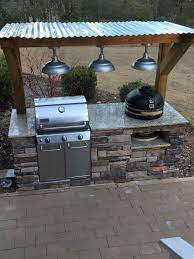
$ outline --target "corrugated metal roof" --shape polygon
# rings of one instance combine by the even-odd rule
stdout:
[[[85,37],[94,37],[127,36],[156,35],[165,34],[194,34],[194,29],[180,25],[164,21],[165,22],[150,21],[146,22],[136,21],[130,21],[126,22],[97,22],[93,23],[85,22],[74,22],[70,23],[54,22],[45,22],[23,23],[16,23],[6,24],[0,31],[0,38],[25,38],[30,39],[53,38],[62,38]]]

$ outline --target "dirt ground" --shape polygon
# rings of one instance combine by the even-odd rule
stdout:
[[[118,87],[125,83],[130,81],[141,80],[148,83],[154,84],[155,77],[155,73],[146,72],[142,72],[132,69],[131,65],[135,59],[141,56],[144,49],[143,46],[138,47],[136,46],[110,46],[104,49],[106,58],[112,61],[116,68],[116,72],[102,74],[98,73],[98,87],[107,91],[114,93],[118,93]],[[180,61],[169,76],[168,84],[167,101],[171,104],[192,123],[194,123],[194,50],[194,46],[192,46]],[[98,57],[98,49],[95,47],[68,47],[60,49],[60,57],[68,64],[73,66],[79,64],[86,65],[92,60]],[[39,70],[44,63],[49,59],[51,52],[46,48],[27,49],[22,49],[22,63],[24,72],[29,72],[29,61],[33,62],[37,61],[37,70]],[[157,59],[158,48],[155,45],[150,48],[150,56]],[[28,57],[28,60],[25,58]]]

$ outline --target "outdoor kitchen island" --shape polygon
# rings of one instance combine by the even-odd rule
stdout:
[[[154,87],[156,92],[165,100],[167,89],[168,76],[172,70],[194,42],[194,29],[170,22],[150,21],[145,22],[139,21],[126,21],[124,22],[74,22],[70,23],[58,22],[13,23],[5,25],[0,32],[0,43],[6,59],[12,83],[14,101],[16,109],[12,113],[9,133],[9,137],[12,141],[15,161],[15,172],[17,176],[17,183],[19,187],[32,186],[40,186],[35,124],[35,116],[34,109],[26,109],[25,95],[20,54],[20,48],[44,47],[53,48],[53,59],[45,65],[41,72],[50,72],[46,68],[48,64],[56,65],[55,61],[61,64],[54,52],[55,47],[80,46],[96,46],[101,48],[99,58],[88,65],[97,72],[109,72],[115,69],[112,63],[104,58],[103,48],[109,46],[137,44],[142,44],[146,47],[142,58],[136,60],[132,67],[136,69],[143,69],[146,61],[148,67],[157,68]],[[184,132],[188,122],[169,105],[165,104],[163,117],[148,121],[137,120],[130,118],[125,115],[123,102],[115,104],[99,104],[89,105],[89,122],[91,129],[91,145],[86,146],[91,148],[91,181],[98,182],[109,180],[122,181],[137,179],[161,178],[179,175],[184,137]],[[149,58],[147,50],[148,44],[158,44],[158,63],[154,60]],[[149,109],[153,109],[149,115],[162,115],[163,105],[156,111],[152,99],[149,99]],[[130,114],[141,116],[137,107],[129,108],[132,100],[130,96],[126,103]],[[77,177],[70,184],[79,184],[88,183],[87,178],[80,182]],[[69,67],[62,61],[63,73],[69,72]],[[54,151],[61,150],[62,143]],[[65,135],[62,142],[66,148]],[[103,65],[106,69],[99,69],[99,65]],[[63,113],[64,109],[58,108],[59,112]],[[81,134],[76,140],[83,139]],[[147,109],[143,111],[147,118]],[[45,144],[51,140],[45,138]],[[74,151],[82,147],[73,147]],[[74,159],[76,165],[77,159]],[[48,121],[44,119],[44,123]]]
[[[91,140],[91,182],[98,183],[109,180],[117,182],[144,179],[175,177],[179,175],[184,137],[185,130],[189,122],[169,104],[165,102],[164,113],[161,118],[150,121],[133,119],[125,115],[124,111],[125,107],[125,103],[107,103],[105,104],[92,104],[88,105],[89,119],[92,135]],[[9,137],[13,145],[15,164],[15,171],[17,178],[17,183],[20,188],[31,188],[40,186],[38,162],[36,144],[35,119],[34,108],[28,109],[26,114],[17,114],[15,110],[12,111],[9,133]],[[134,138],[135,133],[158,132],[158,138],[148,141],[140,141]],[[83,180],[72,180],[71,184],[89,184],[88,178]],[[70,181],[65,179],[56,184],[70,184]]]

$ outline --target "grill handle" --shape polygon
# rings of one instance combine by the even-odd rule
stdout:
[[[47,152],[60,151],[61,149],[61,145],[58,145],[58,148],[50,149],[43,149],[43,147],[41,144],[40,148],[41,152]]]
[[[68,126],[62,127],[58,127],[46,128],[42,127],[41,130],[43,129],[46,130],[52,130],[50,129],[54,130],[58,130],[61,129],[59,130],[63,129],[62,130],[66,129],[70,129],[74,128],[74,129],[82,127],[87,125],[87,124],[85,121],[83,124]]]
[[[67,145],[69,149],[78,149],[87,148],[88,147],[87,142],[85,145],[79,146],[72,146],[68,143]]]

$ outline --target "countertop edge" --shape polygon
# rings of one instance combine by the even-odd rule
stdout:
[[[11,139],[34,137],[36,136],[35,125],[35,119],[34,108],[28,108],[26,114],[19,115],[17,114],[15,109],[12,110],[10,121],[8,136]],[[92,132],[99,131],[118,130],[129,129],[133,129],[156,128],[173,127],[178,126],[186,126],[191,123],[170,105],[171,104],[166,103],[165,106],[169,108],[173,113],[177,116],[177,120],[169,122],[169,120],[165,121],[159,121],[159,124],[150,125],[148,124],[152,124],[151,120],[149,121],[146,125],[146,121],[143,121],[144,125],[142,125],[142,120],[135,120],[130,118],[132,126],[128,125],[126,126],[122,126],[116,125],[117,121],[114,126],[115,127],[105,127],[98,125],[98,127],[95,127],[93,122],[91,120],[90,123]],[[101,107],[111,107],[111,105],[116,107],[117,106],[121,108],[123,107],[123,103],[107,103],[105,104],[88,104],[88,108],[89,118],[90,118],[95,110],[100,108]],[[22,125],[19,127],[14,125],[19,124]],[[160,120],[158,119],[154,120],[152,120],[153,121]],[[139,121],[139,126],[137,122],[137,121]],[[100,124],[98,121],[96,124]],[[126,123],[129,124],[129,122]]]

